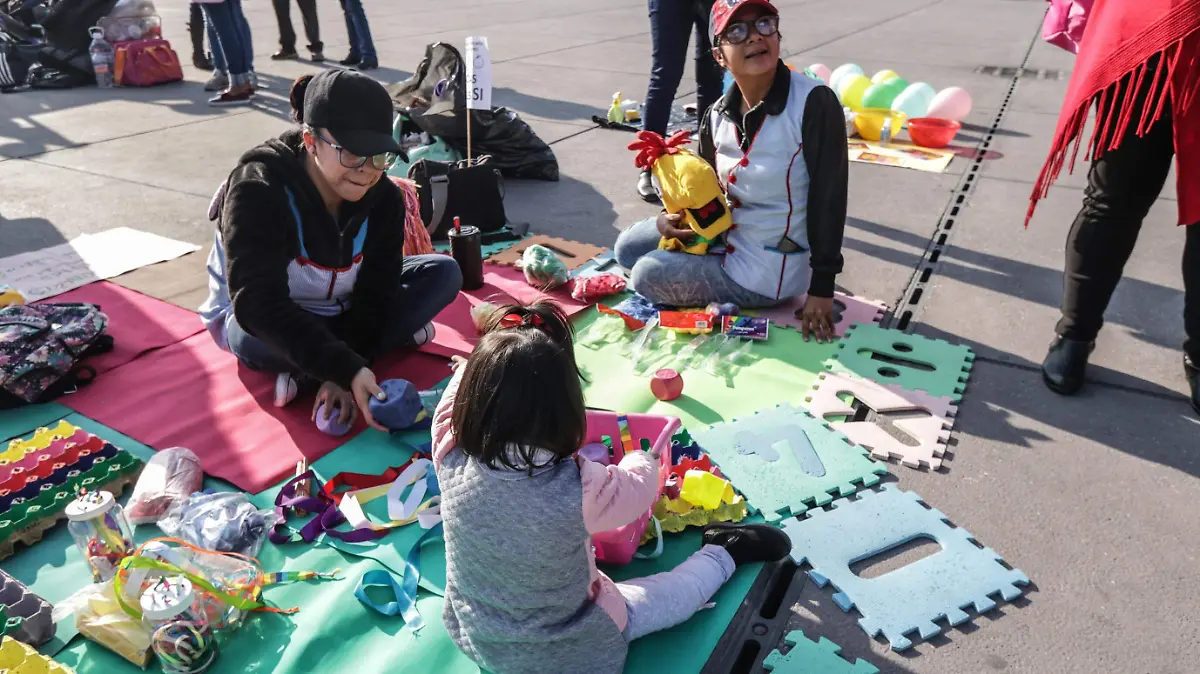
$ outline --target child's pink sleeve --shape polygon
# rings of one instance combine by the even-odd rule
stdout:
[[[456,442],[452,425],[452,419],[455,399],[465,366],[460,366],[452,377],[445,390],[442,397],[435,410],[431,429],[433,453],[432,459],[435,469],[440,468],[440,464],[445,455],[455,448]]]
[[[576,460],[580,468],[583,490],[583,518],[587,530],[593,534],[621,527],[637,519],[652,506],[658,495],[659,464],[648,452],[636,451],[626,454],[617,466],[605,466],[578,455]]]

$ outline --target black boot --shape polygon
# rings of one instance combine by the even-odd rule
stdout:
[[[1191,405],[1198,415],[1200,412],[1200,365],[1195,360],[1185,357],[1184,363],[1186,376],[1191,388]]]
[[[1073,340],[1058,336],[1051,345],[1042,366],[1043,380],[1049,389],[1062,395],[1073,395],[1082,387],[1088,359],[1096,343]]]
[[[745,525],[726,523],[714,523],[703,528],[702,539],[704,543],[724,547],[738,566],[749,563],[778,561],[786,557],[791,551],[792,545],[789,537],[778,527],[760,524]]]
[[[357,66],[362,60],[361,56],[359,56],[357,52],[351,51],[346,58],[342,59],[339,63],[344,66]]]
[[[193,63],[196,68],[206,71],[212,71],[214,68],[204,49],[205,26],[202,20],[198,22],[194,21],[188,23],[189,32],[193,49]]]

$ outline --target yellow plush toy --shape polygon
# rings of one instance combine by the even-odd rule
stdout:
[[[700,156],[681,147],[690,142],[690,132],[682,131],[666,139],[654,132],[642,131],[637,134],[638,140],[628,147],[637,152],[635,164],[638,168],[649,169],[656,181],[656,187],[667,213],[683,214],[683,223],[697,235],[690,245],[679,240],[664,238],[660,240],[659,249],[680,251],[700,255],[706,254],[709,246],[720,234],[731,228],[732,220],[724,193],[714,169]]]

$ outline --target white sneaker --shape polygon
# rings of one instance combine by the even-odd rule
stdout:
[[[275,385],[274,398],[274,405],[277,407],[284,407],[291,403],[297,396],[299,392],[299,384],[295,377],[288,373],[280,373],[277,377]]]
[[[435,335],[435,328],[432,323],[428,323],[414,334],[412,338],[413,345],[419,347],[431,341]]]
[[[204,91],[215,92],[221,92],[225,91],[229,88],[230,84],[229,78],[227,73],[216,70],[204,86]]]

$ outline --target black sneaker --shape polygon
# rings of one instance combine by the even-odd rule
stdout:
[[[1200,365],[1195,361],[1189,358],[1185,357],[1184,365],[1186,377],[1191,389],[1191,405],[1198,415],[1200,413]]]
[[[362,61],[361,56],[354,52],[351,52],[347,57],[339,61],[340,65],[347,66],[354,66],[358,65]]]
[[[1072,395],[1078,392],[1083,385],[1088,359],[1095,346],[1094,342],[1079,341],[1057,336],[1050,346],[1042,366],[1043,381],[1049,389],[1061,395]]]
[[[270,56],[271,60],[291,60],[298,59],[299,55],[295,49],[281,49]]]
[[[637,186],[637,190],[640,197],[645,201],[649,203],[660,203],[660,199],[654,187],[650,171],[643,171],[639,176]]]
[[[379,64],[377,60],[370,60],[368,61],[364,60],[353,67],[359,71],[364,71],[378,68]]]
[[[704,543],[724,547],[738,566],[749,563],[778,561],[790,555],[792,545],[790,538],[779,528],[763,524],[752,524],[746,525],[726,523],[716,523],[704,527],[702,537]]]
[[[322,51],[313,51],[310,58],[311,62],[317,63],[325,61],[325,57]]]
[[[214,66],[210,58],[204,53],[193,53],[193,63],[196,68],[203,71],[214,71]]]

